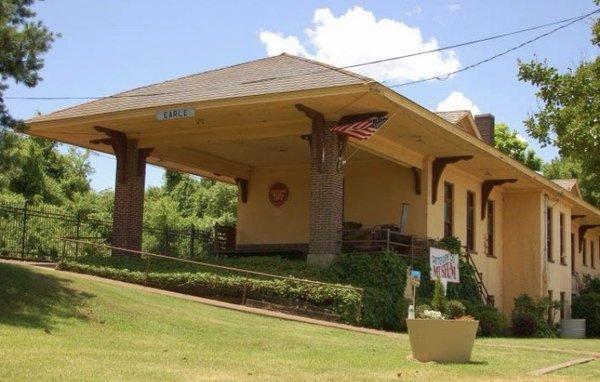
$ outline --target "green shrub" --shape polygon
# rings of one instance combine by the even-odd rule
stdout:
[[[467,309],[465,313],[480,321],[478,335],[489,337],[502,336],[507,333],[507,323],[503,314],[496,308],[480,304],[467,304]]]
[[[528,313],[520,312],[518,313],[513,313],[512,318],[512,332],[514,336],[519,337],[532,337],[537,335],[538,331],[538,324],[536,319],[533,314]]]
[[[404,291],[406,284],[406,263],[397,255],[390,253],[379,253],[375,254],[345,254],[340,256],[338,260],[329,267],[323,270],[322,279],[331,282],[353,285],[364,289],[364,295],[362,315],[362,324],[369,327],[390,330],[401,330],[405,318],[407,306],[404,297]]]
[[[439,278],[434,281],[434,286],[433,295],[431,300],[431,304],[432,309],[441,312],[444,310],[445,298],[443,286]]]
[[[556,337],[555,329],[547,322],[545,316],[551,303],[546,297],[537,301],[525,294],[522,294],[514,300],[514,308],[512,314],[512,326],[513,334],[517,336]],[[530,333],[531,329],[534,332]]]
[[[600,294],[600,278],[598,277],[593,277],[589,275],[584,275],[583,282],[583,288],[579,291],[580,295],[583,295],[589,293],[593,293]]]
[[[464,316],[466,312],[466,308],[464,304],[457,300],[450,300],[445,303],[443,312],[445,317],[449,319],[457,319]]]
[[[600,336],[600,293],[595,293],[588,293],[575,297],[572,303],[572,314],[573,318],[586,319],[586,335],[590,337],[596,337]]]
[[[432,310],[432,308],[427,304],[420,304],[422,305],[418,305],[415,309],[415,316],[416,318],[420,318],[423,317],[423,312],[427,310]]]
[[[239,298],[245,287],[247,291],[247,297],[255,299],[284,298],[307,303],[318,307],[327,308],[340,316],[342,321],[348,323],[358,323],[358,311],[361,296],[359,292],[345,288],[340,285],[330,285],[314,284],[293,280],[271,279],[267,280],[228,275],[221,275],[202,272],[159,273],[149,272],[146,278],[143,272],[99,266],[79,264],[72,262],[64,261],[59,264],[61,269],[94,275],[188,294],[206,297],[233,298]]]

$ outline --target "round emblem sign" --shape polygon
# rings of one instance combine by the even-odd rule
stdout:
[[[287,186],[282,183],[279,182],[272,184],[269,190],[269,199],[271,203],[275,206],[280,206],[284,204],[288,198],[289,194],[289,190]]]

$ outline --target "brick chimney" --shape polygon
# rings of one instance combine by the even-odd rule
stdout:
[[[480,133],[483,141],[493,146],[495,145],[494,133],[495,131],[495,118],[492,114],[486,113],[488,114],[479,114],[474,116],[475,122]]]

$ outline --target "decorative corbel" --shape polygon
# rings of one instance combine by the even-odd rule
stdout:
[[[416,195],[421,195],[421,170],[416,167],[411,167],[412,173],[413,173],[414,183],[414,190]]]
[[[144,168],[147,159],[154,149],[155,148],[144,148],[138,150],[137,174],[137,175],[141,177],[144,173]]]
[[[240,178],[236,178],[235,181],[238,188],[240,194],[240,198],[242,203],[246,203],[247,202],[248,188],[248,180]]]
[[[94,129],[99,132],[103,133],[109,137],[90,141],[93,144],[106,144],[111,146],[118,161],[122,164],[117,167],[117,178],[119,182],[124,182],[126,175],[126,165],[127,157],[126,153],[127,145],[127,138],[125,133],[100,126],[94,126]]]
[[[458,156],[440,157],[435,158],[432,163],[432,204],[435,204],[437,201],[438,188],[440,180],[446,165],[458,162],[464,160],[469,160],[474,157],[471,155],[466,155],[462,156]]]
[[[481,186],[481,220],[485,219],[487,211],[487,204],[490,195],[494,187],[502,185],[508,183],[513,183],[517,181],[517,179],[490,179],[484,181]]]
[[[315,153],[321,153],[317,154],[318,166],[318,171],[322,173],[323,167],[325,150],[324,139],[324,135],[326,127],[326,122],[323,114],[313,109],[301,104],[296,104],[295,107],[306,115],[312,122],[312,132],[309,140],[311,148],[311,156]]]

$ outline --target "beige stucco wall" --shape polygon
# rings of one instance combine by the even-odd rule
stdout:
[[[253,169],[248,183],[248,203],[238,203],[237,244],[274,244],[307,243],[309,232],[309,170],[307,166],[279,166],[277,167],[258,167]],[[366,229],[379,224],[399,224],[402,211],[402,203],[408,203],[410,210],[407,222],[406,233],[424,236],[426,222],[424,208],[426,194],[416,195],[414,189],[414,178],[411,169],[383,160],[369,160],[358,162],[350,162],[345,169],[344,221],[361,222]],[[279,207],[273,206],[268,199],[268,190],[274,182],[282,182],[288,186],[290,193],[287,202]]]
[[[248,196],[247,203],[238,202],[237,244],[274,244],[307,243],[309,228],[309,171],[308,166],[281,166],[279,167],[264,167],[254,168],[251,172],[248,184]],[[268,198],[268,192],[271,185],[276,182],[281,182],[287,185],[290,191],[287,202],[278,207],[271,204]]]
[[[409,211],[405,233],[423,236],[426,234],[426,215],[424,211],[425,193],[416,196],[414,185],[414,179],[412,171],[408,168],[384,160],[371,160],[362,162],[350,162],[345,169],[345,186],[344,221],[361,222],[366,229],[381,224],[399,224],[401,217],[403,203],[409,203]]]
[[[441,177],[438,190],[438,199],[435,204],[431,204],[431,197],[429,197],[428,236],[434,238],[442,238],[444,233],[443,220],[444,208],[444,182],[453,183],[454,189],[453,230],[454,235],[460,239],[463,245],[466,245],[467,209],[467,191],[475,193],[475,235],[473,259],[479,272],[483,274],[483,281],[490,294],[494,296],[496,306],[501,308],[503,304],[502,289],[503,243],[503,210],[502,187],[495,187],[489,198],[495,202],[495,238],[494,257],[488,256],[486,252],[487,219],[481,219],[481,180],[462,171],[453,166],[448,166]]]
[[[579,224],[576,218],[573,222],[573,231],[576,235],[575,246],[575,271],[580,275],[588,275],[598,277],[600,277],[600,229],[597,228],[588,230],[584,236],[587,250],[587,265],[583,265],[583,248],[580,246],[578,232]],[[595,268],[591,268],[591,242],[594,241],[595,257]]]
[[[550,289],[553,294],[553,300],[559,301],[561,292],[565,292],[566,306],[565,312],[566,317],[570,317],[571,292],[572,288],[571,275],[571,252],[570,235],[571,231],[570,206],[557,200],[548,199],[548,206],[552,208],[552,261],[546,261],[547,257],[544,252],[542,257],[546,267],[546,272],[544,273],[545,289],[545,295],[547,296]],[[563,213],[565,218],[564,237],[565,264],[560,263],[560,214]]]
[[[526,293],[533,297],[541,297],[543,292],[542,279],[542,263],[541,259],[543,248],[542,244],[543,236],[542,222],[543,218],[542,210],[543,202],[541,192],[535,191],[531,192],[504,192],[503,247],[504,266],[502,272],[503,304],[503,310],[507,315],[513,309],[513,299],[522,293]]]

